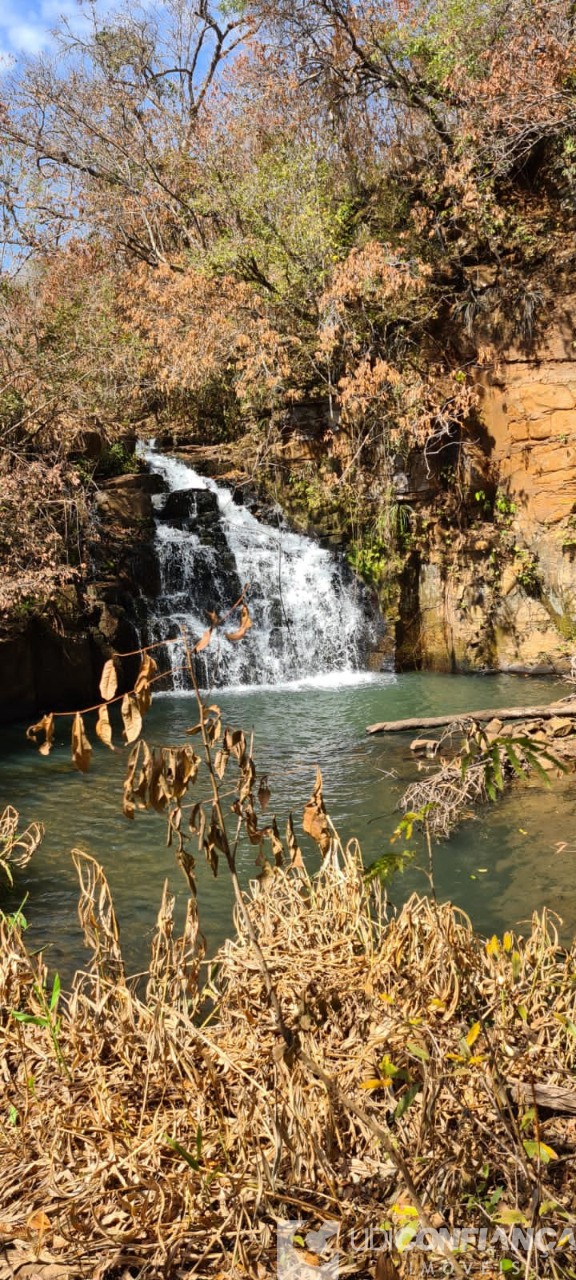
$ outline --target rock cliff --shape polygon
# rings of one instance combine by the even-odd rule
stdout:
[[[417,665],[440,670],[504,669],[534,671],[566,670],[576,646],[576,345],[572,315],[576,299],[564,297],[544,338],[529,352],[512,347],[499,354],[497,362],[478,373],[478,424],[463,452],[477,449],[483,456],[472,484],[463,495],[471,515],[466,523],[435,518],[433,505],[428,512],[426,536],[404,570],[406,603],[400,605],[399,665]]]

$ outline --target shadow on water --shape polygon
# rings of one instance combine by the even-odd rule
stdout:
[[[402,676],[359,676],[270,688],[224,689],[215,694],[227,722],[255,732],[255,759],[259,771],[268,773],[272,796],[269,813],[276,812],[281,832],[291,809],[299,826],[303,806],[310,793],[317,762],[323,771],[326,806],[343,839],[358,837],[367,863],[382,853],[398,820],[397,801],[416,773],[407,734],[367,738],[364,726],[378,719],[430,715],[484,707],[541,703],[564,695],[561,682],[508,676],[453,677],[416,673]],[[156,813],[139,813],[131,823],[120,812],[125,753],[113,754],[96,745],[90,774],[81,776],[71,768],[66,721],[59,720],[56,748],[48,759],[37,756],[19,725],[3,731],[1,803],[14,803],[25,821],[42,820],[47,828],[44,842],[12,891],[4,891],[4,906],[13,908],[27,894],[30,944],[48,947],[47,960],[67,981],[85,956],[76,916],[77,884],[69,850],[77,846],[102,862],[112,888],[128,967],[132,973],[146,967],[150,939],[165,877],[176,894],[180,920],[187,892],[165,841],[165,822]],[[570,844],[576,805],[571,778],[548,788],[514,787],[497,806],[487,806],[434,853],[437,893],[463,907],[483,932],[501,931],[545,905],[563,916],[565,937],[576,927],[575,849]],[[232,894],[224,872],[215,882],[203,859],[197,861],[201,922],[211,953],[230,930]],[[145,736],[150,743],[178,743],[195,719],[193,700],[187,695],[157,697],[147,719]],[[390,897],[399,902],[415,888],[425,892],[426,882],[413,867],[394,881]],[[254,849],[243,850],[241,868],[245,883],[253,872]],[[315,850],[302,841],[310,867],[317,865]]]

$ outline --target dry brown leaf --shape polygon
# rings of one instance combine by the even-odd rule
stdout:
[[[133,787],[133,792],[132,799],[138,799],[138,808],[147,808],[149,801],[149,791],[152,775],[152,755],[146,742],[142,740],[138,745],[142,750],[143,761],[138,777]]]
[[[271,792],[268,783],[268,778],[267,774],[261,775],[257,795],[262,811],[265,812],[271,796]]]
[[[291,813],[288,819],[286,831],[286,841],[290,857],[290,869],[305,870],[305,865],[303,859],[302,853],[296,839],[293,822]]]
[[[38,722],[27,729],[26,735],[29,740],[36,742],[36,735],[39,733],[44,733],[45,737],[39,748],[39,753],[46,757],[52,749],[54,738],[54,715],[51,713],[46,715]]]
[[[331,835],[323,799],[322,778],[321,770],[317,766],[316,780],[311,797],[305,807],[303,815],[303,830],[313,838],[324,855],[328,851],[331,841]]]
[[[141,749],[144,745],[145,750],[147,745],[139,742],[133,747],[128,758],[127,770],[123,788],[123,812],[126,817],[130,819],[134,819],[135,809],[135,800],[133,787],[135,774]]]
[[[142,716],[134,694],[125,694],[122,700],[121,707],[121,711],[124,727],[123,735],[127,744],[133,743],[138,737],[142,729]]]
[[[152,765],[149,789],[150,804],[156,811],[161,812],[165,809],[167,804],[171,797],[171,791],[164,773],[164,753],[161,751],[154,751],[152,759]]]
[[[108,708],[104,703],[99,708],[95,729],[96,735],[110,750],[115,751],[112,741],[112,731],[110,723]]]
[[[43,1210],[36,1210],[27,1220],[27,1227],[34,1231],[44,1232],[49,1229],[51,1224],[50,1219]]]
[[[377,1257],[374,1275],[374,1280],[401,1280],[399,1271],[390,1255],[386,1253],[380,1252]]]
[[[89,767],[92,748],[85,732],[83,719],[80,713],[75,714],[72,727],[72,757],[75,767],[82,772],[87,772]]]
[[[158,671],[158,667],[156,661],[147,653],[143,653],[141,664],[135,684],[136,691],[141,682],[149,683]]]
[[[193,652],[198,653],[207,647],[211,639],[213,628],[211,627],[205,631],[200,639],[193,648]]]
[[[157,662],[146,653],[143,654],[141,664],[135,684],[134,692],[138,707],[142,715],[148,711],[151,704],[151,699],[150,684],[158,670]]]
[[[236,642],[242,639],[253,625],[247,605],[243,604],[241,607],[240,620],[240,626],[235,632],[225,633],[226,637],[229,641]]]
[[[103,668],[99,688],[100,694],[105,701],[109,701],[115,696],[118,687],[117,674],[114,659],[108,659]]]
[[[264,834],[267,835],[271,842],[273,855],[274,855],[276,866],[282,866],[284,862],[284,848],[279,833],[276,818],[274,817],[271,826],[266,828]]]

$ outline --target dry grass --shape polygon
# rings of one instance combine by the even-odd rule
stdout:
[[[33,823],[22,832],[19,828],[19,813],[9,804],[0,815],[0,869],[11,884],[12,880],[12,868],[17,867],[22,868],[26,866],[43,838],[44,830],[41,824]]]
[[[553,1097],[552,1085],[563,1087],[569,1105],[576,1062],[576,953],[560,950],[552,919],[535,917],[526,938],[483,943],[460,911],[415,897],[390,918],[378,885],[366,886],[358,850],[352,847],[311,881],[296,873],[273,869],[248,895],[249,911],[287,1023],[295,1035],[294,1053],[287,1055],[268,1001],[261,969],[241,920],[210,969],[209,986],[201,994],[198,979],[202,953],[192,901],[183,939],[172,934],[172,903],[166,891],[159,915],[146,993],[138,993],[124,975],[114,911],[102,872],[86,854],[74,854],[81,882],[80,917],[94,957],[90,967],[51,1011],[43,960],[29,955],[17,926],[4,918],[1,928],[0,1007],[1,1036],[0,1276],[29,1280],[265,1275],[276,1273],[276,1221],[303,1216],[311,1226],[328,1217],[339,1223],[340,1274],[374,1274],[374,1257],[351,1255],[348,1230],[390,1221],[400,1225],[411,1197],[377,1132],[382,1128],[405,1159],[420,1199],[434,1223],[482,1224],[514,1208],[529,1220],[566,1226],[575,1210],[576,1124],[530,1102]],[[547,1274],[569,1275],[560,1252]],[[308,1068],[312,1060],[333,1083],[328,1085]],[[36,1017],[35,1023],[15,1020],[13,1010]],[[554,1151],[546,1164],[544,1143]]]

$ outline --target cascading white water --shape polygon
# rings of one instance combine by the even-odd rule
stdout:
[[[279,511],[277,528],[259,521],[245,506],[236,504],[230,491],[196,472],[185,463],[147,446],[141,452],[151,471],[163,477],[169,493],[156,498],[156,547],[160,576],[160,595],[150,603],[147,621],[148,642],[175,638],[170,647],[175,689],[187,688],[183,647],[178,637],[182,622],[194,639],[198,639],[208,625],[207,611],[226,612],[245,586],[253,627],[241,642],[229,642],[220,629],[203,655],[202,683],[209,685],[269,685],[359,671],[373,635],[374,621],[366,604],[366,593],[334,553],[285,528]],[[234,630],[238,622],[232,618],[228,630]]]

